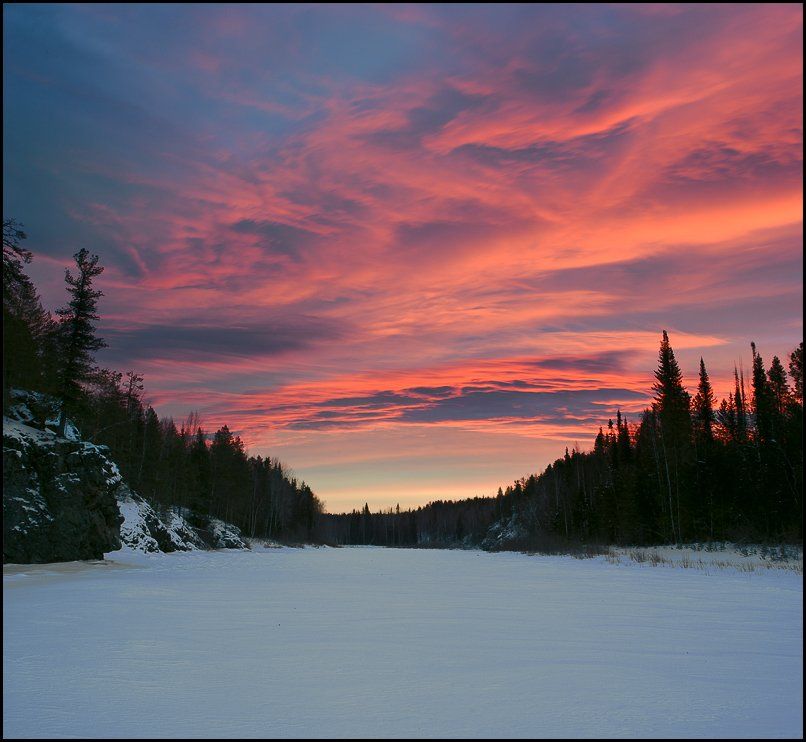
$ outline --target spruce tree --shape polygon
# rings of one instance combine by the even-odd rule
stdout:
[[[594,446],[594,453],[597,455],[603,455],[605,448],[605,437],[602,428],[600,427],[595,439]]]
[[[664,329],[659,354],[659,363],[654,375],[656,380],[652,387],[654,394],[656,408],[660,416],[662,425],[670,429],[679,427],[686,428],[684,420],[688,418],[689,402],[689,396],[683,385],[682,373],[677,362],[669,341],[667,333]]]
[[[697,436],[701,441],[709,442],[713,440],[712,424],[714,417],[714,397],[708,374],[702,357],[700,358],[700,365],[698,389],[692,404],[692,415]]]
[[[21,247],[20,241],[26,238],[26,234],[20,229],[21,225],[12,219],[4,219],[3,224],[3,391],[4,409],[9,402],[9,390],[15,386],[22,386],[31,391],[49,391],[49,377],[50,361],[53,355],[50,344],[53,323],[49,313],[44,310],[34,284],[26,274],[23,266],[32,261],[32,253]]]
[[[775,435],[775,419],[774,402],[762,359],[756,348],[755,343],[751,341],[751,346],[753,357],[752,382],[753,396],[753,411],[755,416],[756,430],[759,442],[767,442],[773,439]]]
[[[801,342],[798,347],[790,355],[789,370],[793,380],[793,395],[799,404],[803,405],[803,343]]]
[[[692,415],[696,460],[696,481],[691,506],[696,530],[699,536],[707,536],[712,539],[714,534],[715,508],[714,510],[713,461],[714,438],[712,425],[715,419],[713,392],[703,358],[701,357],[697,392],[692,402]]]
[[[736,442],[738,436],[737,425],[736,407],[733,393],[729,393],[728,398],[722,400],[716,416],[718,422],[722,430],[720,438],[724,441]]]
[[[661,452],[663,459],[671,521],[676,540],[682,540],[681,495],[681,485],[691,438],[690,397],[683,385],[682,373],[677,362],[666,331],[664,329],[659,352],[659,363],[654,375],[656,380],[653,385],[654,399],[653,408],[657,411],[660,431]]]
[[[365,503],[361,516],[362,545],[370,543],[372,536],[371,514],[367,503]]]
[[[734,365],[734,377],[735,385],[733,397],[736,413],[736,433],[735,438],[737,442],[742,443],[746,441],[747,427],[747,421],[746,400],[744,390],[744,382],[742,373],[741,381],[738,371]]]
[[[204,430],[199,426],[195,431],[190,447],[189,456],[190,478],[188,485],[190,496],[190,508],[200,514],[208,512],[210,505],[210,498],[212,477],[210,455]]]
[[[31,283],[24,271],[23,264],[31,263],[32,253],[28,250],[21,247],[20,242],[28,237],[21,228],[23,225],[12,219],[3,219],[3,287],[4,299],[9,295],[13,294],[16,288],[23,283]]]
[[[622,417],[620,410],[617,410],[617,442],[618,458],[620,463],[628,462],[631,457],[631,444],[629,428],[626,416]]]
[[[777,415],[784,416],[791,402],[791,392],[789,387],[785,370],[779,358],[774,355],[768,374],[769,389],[771,393],[775,409]]]
[[[57,371],[59,395],[61,399],[61,410],[58,427],[58,435],[64,435],[68,410],[81,398],[81,385],[90,377],[93,367],[93,353],[107,345],[102,339],[96,336],[94,324],[99,318],[96,312],[97,302],[103,293],[92,288],[93,279],[102,273],[104,268],[98,265],[98,255],[89,256],[87,249],[83,248],[74,255],[78,272],[74,277],[67,269],[65,278],[71,298],[67,306],[57,311],[60,321],[57,334],[60,353],[60,365]]]

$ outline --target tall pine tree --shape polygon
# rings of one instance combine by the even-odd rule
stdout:
[[[753,411],[755,418],[757,440],[761,443],[767,443],[775,437],[775,416],[774,401],[765,370],[761,355],[758,353],[754,342],[750,342],[753,356],[752,380],[753,398]]]
[[[48,377],[46,371],[50,366],[50,360],[53,355],[49,341],[52,336],[53,321],[50,315],[42,306],[35,286],[25,272],[24,265],[31,262],[33,253],[21,247],[20,242],[27,237],[14,219],[4,219],[3,224],[3,402],[5,408],[10,401],[9,392],[13,386],[22,386],[33,391],[48,391]]]
[[[714,419],[714,396],[709,377],[702,357],[700,358],[700,365],[698,389],[692,404],[692,414],[695,431],[698,441],[709,442],[713,439],[712,423]]]
[[[788,408],[792,400],[785,370],[779,358],[774,355],[768,374],[769,387],[772,397],[776,414],[779,417],[785,415]]]
[[[67,269],[65,278],[71,298],[67,306],[57,311],[60,321],[57,335],[60,352],[60,364],[57,371],[59,396],[61,400],[61,410],[58,428],[58,435],[64,435],[68,411],[82,396],[82,384],[90,377],[94,362],[93,353],[107,344],[96,335],[94,324],[99,318],[96,312],[97,301],[104,294],[92,287],[93,279],[102,273],[104,268],[98,265],[98,255],[89,256],[87,249],[83,248],[74,255],[78,272],[75,276]]]
[[[801,342],[798,347],[790,355],[789,370],[793,380],[793,395],[798,403],[803,404],[803,343]]]
[[[661,446],[666,483],[668,508],[673,538],[678,541],[682,539],[681,484],[691,439],[690,398],[683,384],[682,373],[670,344],[667,332],[663,330],[659,353],[659,363],[654,375],[656,380],[653,385],[654,399],[653,407],[657,412],[660,432]]]

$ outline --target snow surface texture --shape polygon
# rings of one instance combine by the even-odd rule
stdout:
[[[109,561],[4,568],[4,737],[679,737],[802,737],[802,576],[777,569],[746,574],[727,570],[655,569],[647,564],[611,565],[604,558],[536,557],[513,553],[365,548],[256,548],[252,551],[188,552],[155,555],[125,551],[108,554]]]

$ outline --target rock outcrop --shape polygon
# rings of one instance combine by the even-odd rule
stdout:
[[[214,518],[201,517],[186,509],[174,508],[160,514],[143,498],[124,485],[118,490],[118,504],[124,519],[121,529],[121,539],[124,547],[148,553],[183,551],[198,549],[249,548],[237,527]]]
[[[528,537],[528,531],[519,521],[517,514],[513,514],[508,518],[494,522],[490,527],[487,533],[481,543],[481,548],[490,551],[496,551],[505,550],[512,547],[520,541]]]
[[[103,448],[78,440],[57,437],[53,431],[34,428],[19,420],[3,418],[3,561],[17,563],[39,563],[103,558],[104,553],[120,548],[120,525],[122,521],[115,495],[121,479],[117,468],[105,455]]]
[[[109,454],[108,448],[82,441],[78,430],[68,422],[64,437],[57,436],[53,401],[43,395],[15,389],[12,393],[13,404],[3,419],[3,563],[41,563],[93,559],[103,559],[104,554],[126,548],[147,552],[189,551],[194,549],[249,548],[237,527],[217,519],[196,515],[188,510],[176,508],[160,513],[143,498],[129,488]]]

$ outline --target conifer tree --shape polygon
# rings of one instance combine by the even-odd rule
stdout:
[[[361,520],[362,544],[368,544],[372,536],[372,531],[371,514],[367,503],[365,503],[361,516]]]
[[[605,437],[602,428],[600,427],[595,439],[594,446],[594,450],[595,454],[600,455],[604,453],[605,447]]]
[[[799,404],[803,405],[803,343],[801,342],[798,347],[790,355],[789,370],[793,380],[793,395]]]
[[[26,233],[21,229],[22,225],[14,219],[3,219],[3,287],[4,301],[7,296],[11,296],[19,285],[23,283],[31,283],[24,271],[23,264],[31,263],[32,253],[20,245],[21,241],[27,238]]]
[[[736,407],[733,393],[729,393],[728,398],[722,400],[716,416],[719,424],[722,430],[722,439],[726,441],[736,442],[738,436],[737,423]]]
[[[613,420],[609,418],[608,423],[608,431],[606,437],[606,444],[608,448],[612,450],[614,448],[616,441],[616,433],[614,427]]]
[[[777,416],[783,416],[786,412],[791,402],[791,392],[789,387],[785,370],[779,358],[774,355],[768,374],[769,387]]]
[[[161,484],[158,479],[157,465],[163,445],[163,437],[158,415],[152,407],[148,406],[144,413],[143,436],[139,443],[140,453],[136,482],[136,486],[144,496],[156,499],[156,494]]]
[[[683,385],[682,374],[669,341],[667,333],[664,329],[659,352],[659,363],[654,375],[656,380],[653,385],[654,399],[653,407],[657,412],[659,422],[661,451],[663,458],[670,512],[670,516],[677,540],[681,540],[681,504],[680,499],[681,481],[691,438],[690,398]],[[677,522],[675,528],[674,523],[675,517]]]
[[[700,365],[698,389],[693,401],[692,410],[695,430],[699,439],[709,443],[713,439],[712,424],[714,417],[714,397],[708,374],[702,357],[700,358]]]
[[[622,417],[620,410],[617,410],[617,447],[620,464],[629,461],[631,454],[631,445],[629,428],[626,417]]]
[[[98,265],[98,255],[90,256],[87,249],[83,248],[74,255],[78,272],[75,276],[66,269],[65,278],[71,298],[68,304],[56,312],[60,318],[57,335],[60,354],[60,365],[58,369],[58,388],[61,401],[61,410],[58,427],[58,435],[64,435],[68,409],[80,399],[82,383],[88,380],[93,367],[93,353],[107,345],[102,339],[96,336],[94,324],[99,318],[96,312],[97,302],[103,293],[92,288],[93,279],[102,273],[104,268]]]
[[[714,528],[714,498],[712,453],[714,448],[713,423],[715,419],[713,392],[703,358],[701,357],[700,362],[698,388],[692,403],[692,415],[696,461],[696,475],[694,492],[690,498],[695,529],[703,536],[707,534],[709,538],[713,538]]]
[[[3,398],[5,407],[9,401],[9,389],[14,386],[23,386],[27,389],[37,391],[48,391],[50,362],[53,355],[50,344],[53,323],[50,314],[43,308],[35,286],[25,272],[24,265],[31,262],[33,253],[21,247],[20,242],[27,237],[14,219],[4,219],[3,224]]]
[[[736,417],[735,438],[738,442],[745,442],[747,433],[747,422],[746,401],[744,389],[743,373],[740,381],[740,375],[734,365],[734,377],[735,385],[733,397],[735,408]]]
[[[209,452],[204,431],[200,426],[196,428],[190,447],[189,456],[192,478],[189,483],[190,499],[190,507],[200,512],[207,512],[210,505],[211,476],[211,465]]]
[[[757,436],[760,442],[767,442],[775,437],[775,424],[774,403],[761,355],[757,352],[755,343],[751,341],[751,346],[753,357],[752,381],[753,397],[753,410],[755,418]]]
[[[655,382],[652,387],[654,394],[655,404],[661,420],[661,425],[671,430],[680,428],[684,430],[688,427],[685,422],[688,418],[689,412],[689,396],[683,385],[682,374],[670,344],[666,330],[663,330],[662,340],[659,352],[659,364],[655,374]]]

